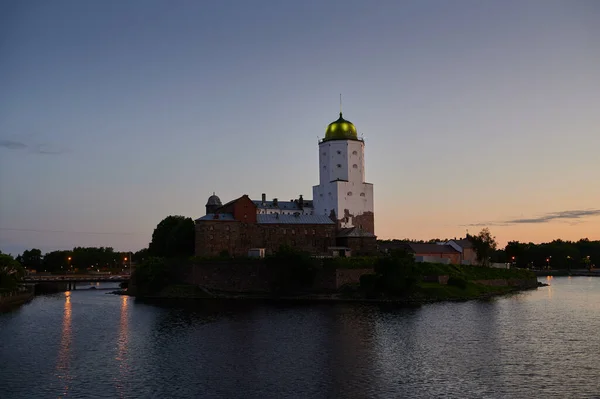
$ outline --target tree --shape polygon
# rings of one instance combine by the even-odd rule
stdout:
[[[479,262],[483,266],[490,266],[490,259],[494,253],[497,247],[497,243],[487,227],[482,229],[478,235],[474,236],[469,236],[470,241],[471,240]]]
[[[42,253],[40,249],[34,248],[30,250],[25,250],[22,255],[19,256],[17,260],[26,268],[38,270],[42,268]]]
[[[152,240],[149,245],[148,250],[148,255],[158,257],[172,258],[177,257],[188,257],[194,255],[195,225],[192,219],[181,216],[168,216],[159,223],[155,229],[152,236]]]
[[[142,262],[136,269],[131,278],[131,286],[135,286],[135,295],[149,295],[158,294],[164,287],[168,285],[171,280],[170,269],[163,258],[153,257],[149,257]]]
[[[148,259],[148,250],[149,249],[145,248],[133,253],[132,257],[132,261],[137,262],[143,262],[147,257]]]
[[[69,269],[70,262],[68,258],[72,255],[70,251],[51,251],[53,252],[46,253],[43,258],[42,263],[40,270],[42,270],[45,272],[57,272],[61,271],[65,272]]]
[[[18,282],[24,277],[25,271],[23,267],[10,255],[4,254],[0,254],[0,290],[14,290],[17,286]]]

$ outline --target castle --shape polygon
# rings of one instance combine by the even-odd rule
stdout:
[[[373,185],[365,182],[364,140],[358,137],[356,126],[343,118],[341,111],[339,118],[328,125],[323,139],[319,141],[319,184],[313,187],[313,200],[304,199],[302,195],[289,201],[267,200],[265,193],[260,200],[252,200],[246,194],[223,205],[216,194],[209,197],[206,206],[206,215],[195,220],[195,252],[197,256],[214,256],[224,253],[235,256],[247,256],[250,250],[268,254],[275,252],[282,246],[288,246],[320,256],[347,256],[373,253],[376,249],[376,238],[374,228],[374,212]]]

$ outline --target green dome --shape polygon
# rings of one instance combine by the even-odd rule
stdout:
[[[326,130],[324,141],[331,140],[346,140],[344,139],[358,140],[357,131],[356,127],[350,122],[342,118],[342,114],[340,111],[340,115],[339,119],[329,124]]]

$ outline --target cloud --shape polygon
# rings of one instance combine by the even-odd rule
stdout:
[[[3,139],[0,139],[0,147],[2,147],[8,149],[25,149],[29,146],[28,145],[24,143],[16,141]]]
[[[591,217],[600,216],[600,209],[590,209],[586,210],[572,210],[556,212],[552,212],[536,217],[512,219],[503,221],[499,221],[483,223],[475,223],[467,225],[480,227],[483,226],[507,226],[519,224],[540,224],[555,221],[565,221],[572,225],[581,223],[582,219]]]
[[[46,155],[56,155],[71,152],[67,149],[61,148],[54,148],[48,144],[38,144],[40,143],[33,144],[29,144],[22,142],[13,140],[5,139],[0,139],[0,148],[4,148],[10,150],[29,150],[29,152]]]
[[[71,151],[67,150],[69,149],[52,148],[50,147],[46,144],[40,144],[35,146],[35,148],[31,148],[32,152],[38,153],[39,154],[50,155],[54,155],[63,154]]]

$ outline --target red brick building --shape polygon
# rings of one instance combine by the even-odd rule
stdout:
[[[282,246],[288,246],[317,255],[327,254],[328,248],[335,245],[336,224],[327,217],[322,215],[288,214],[273,213],[269,214],[260,214],[256,205],[248,196],[245,195],[217,208],[207,215],[196,220],[196,235],[195,252],[197,256],[216,256],[224,252],[234,256],[247,256],[249,248],[264,248],[267,254],[275,252]]]
[[[281,203],[275,202],[277,208],[281,207],[277,213],[272,209],[267,213],[259,201],[253,201],[246,195],[222,205],[217,197],[213,194],[206,205],[207,214],[195,221],[195,252],[197,256],[216,256],[226,252],[233,256],[247,256],[250,248],[264,248],[267,255],[273,253],[284,245],[316,255],[331,255],[330,247],[348,247],[351,253],[356,254],[372,253],[376,251],[376,237],[371,233],[365,232],[358,228],[339,229],[336,222],[324,215],[311,214],[306,208],[302,209],[304,204],[303,200]]]

